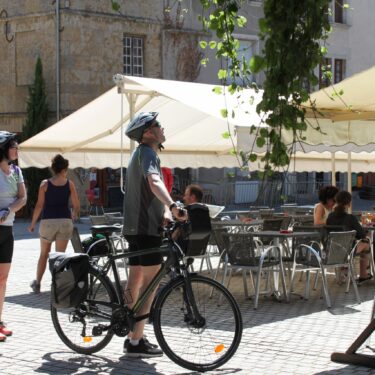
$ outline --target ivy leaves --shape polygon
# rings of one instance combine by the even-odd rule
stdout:
[[[320,64],[324,55],[328,50],[320,45],[328,36],[330,29],[328,17],[328,10],[329,0],[263,0],[264,17],[259,20],[260,38],[264,44],[262,55],[253,55],[249,61],[239,58],[238,52],[240,43],[234,36],[235,29],[244,27],[246,23],[246,18],[239,14],[242,1],[228,0],[201,0],[202,7],[208,11],[208,15],[202,17],[203,26],[207,29],[213,31],[219,40],[201,44],[202,48],[216,49],[216,57],[222,59],[227,62],[227,67],[219,70],[218,77],[224,84],[230,83],[230,91],[234,93],[241,91],[243,87],[252,87],[251,74],[263,72],[265,76],[263,87],[264,91],[262,100],[257,107],[257,113],[269,113],[265,121],[268,126],[257,131],[256,146],[268,148],[263,159],[266,165],[266,171],[278,166],[285,166],[289,164],[291,150],[283,143],[281,134],[283,129],[293,132],[295,143],[303,138],[303,132],[307,127],[305,120],[305,112],[301,104],[309,99],[308,85],[314,86],[319,82],[315,74],[316,67]],[[254,153],[250,152],[249,160],[254,161],[256,157]],[[222,113],[223,117],[227,117],[228,113],[224,109]],[[242,82],[241,86],[236,82]]]

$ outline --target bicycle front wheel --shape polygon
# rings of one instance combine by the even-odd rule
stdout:
[[[110,325],[112,313],[112,304],[116,302],[117,298],[111,283],[108,278],[102,275],[97,269],[90,267],[88,278],[89,285],[87,295],[85,299],[78,307],[62,308],[56,308],[51,305],[51,315],[53,324],[56,331],[61,340],[70,348],[78,353],[85,354],[92,354],[104,348],[110,341],[113,335],[113,331],[106,329]]]
[[[242,318],[238,305],[228,290],[220,284],[211,279],[196,275],[191,275],[190,280],[193,295],[192,300],[187,297],[186,288],[187,279],[181,278],[174,280],[161,291],[155,303],[153,320],[155,335],[161,348],[170,359],[179,365],[190,370],[202,372],[212,370],[221,366],[229,360],[235,353],[240,343],[242,335]],[[198,322],[192,314],[192,306],[194,302],[200,318]]]

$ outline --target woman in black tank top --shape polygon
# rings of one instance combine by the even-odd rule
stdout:
[[[39,293],[42,278],[45,271],[49,253],[53,242],[55,242],[55,249],[60,252],[64,252],[72,235],[73,229],[73,220],[78,217],[80,205],[76,189],[72,181],[67,179],[69,161],[60,155],[56,155],[52,160],[51,167],[54,175],[51,179],[42,181],[39,189],[38,200],[34,210],[31,224],[28,228],[29,232],[33,232],[38,219],[41,215],[41,220],[39,229],[41,249],[37,267],[36,279],[31,282],[30,286],[35,293]],[[71,212],[69,201],[71,200],[72,208]]]

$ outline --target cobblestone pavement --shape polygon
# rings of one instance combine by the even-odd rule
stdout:
[[[318,291],[311,291],[310,301],[305,301],[293,295],[289,304],[277,302],[271,299],[261,298],[258,310],[253,310],[252,301],[244,299],[241,277],[236,277],[230,288],[239,302],[243,316],[244,328],[242,342],[236,355],[222,368],[210,374],[367,374],[375,371],[362,367],[332,363],[329,358],[333,351],[345,351],[348,347],[369,322],[375,288],[373,280],[359,288],[363,304],[356,305],[352,287],[348,296],[344,292],[344,286],[338,286],[330,275],[330,290],[334,307],[328,311]],[[50,275],[48,270],[42,286],[42,293],[38,295],[30,293],[29,283],[33,279],[39,250],[39,241],[36,235],[31,235],[26,232],[26,223],[21,221],[15,225],[16,242],[14,260],[8,285],[5,307],[3,316],[14,333],[5,343],[0,343],[0,373],[17,375],[34,373],[52,374],[194,374],[171,362],[166,356],[147,360],[129,360],[122,355],[123,338],[115,337],[108,346],[96,355],[88,356],[76,354],[63,345],[55,332],[51,321],[49,309],[49,293]],[[149,324],[146,329],[151,341],[155,341],[152,328]],[[88,225],[80,224],[80,233],[88,234]],[[296,282],[301,292],[304,282]],[[375,336],[370,344],[375,347]]]

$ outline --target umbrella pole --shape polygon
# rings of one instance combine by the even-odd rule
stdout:
[[[336,185],[336,179],[335,162],[335,154],[333,151],[331,154],[331,171],[332,169],[331,176],[331,185],[334,186]]]
[[[351,169],[352,171],[351,160],[351,153],[349,150],[348,155],[348,172],[347,170],[348,181],[347,186],[348,184],[348,191],[351,195],[352,193],[352,174]],[[349,213],[352,213],[352,205],[350,205],[349,209]]]
[[[124,135],[123,122],[123,93],[122,91],[121,106],[121,158],[120,179],[120,188],[122,193],[125,194],[124,187],[123,163],[123,139]],[[135,103],[137,99],[137,97],[133,94],[128,94],[127,97],[129,104],[129,109],[130,120],[131,122],[134,117],[135,111]],[[135,144],[134,140],[130,140],[130,151],[129,149],[130,155],[135,148]]]
[[[352,193],[352,178],[351,173],[352,175],[351,168],[351,152],[348,152],[348,192],[351,193]]]

